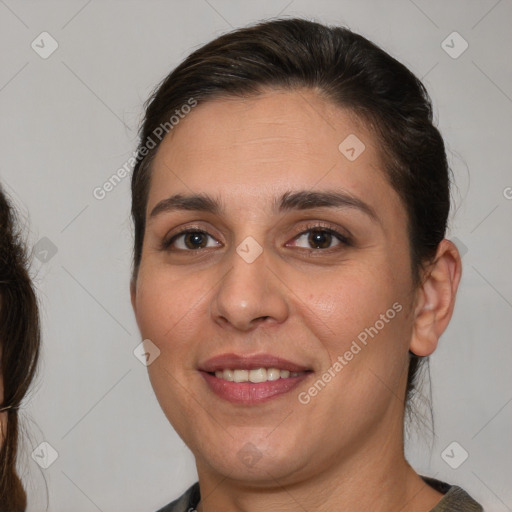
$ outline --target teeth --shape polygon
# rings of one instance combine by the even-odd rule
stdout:
[[[249,371],[249,381],[253,383],[257,383],[264,382],[267,380],[267,370],[263,368],[259,368],[261,369],[253,369]]]
[[[280,370],[273,368],[271,368],[267,370],[267,380],[270,381],[278,380],[280,377]]]
[[[233,371],[228,369],[227,369],[222,372],[219,373],[222,373],[222,378],[228,381],[232,381],[234,380]],[[217,373],[216,371],[216,375],[217,377]]]
[[[274,381],[283,378],[298,377],[301,372],[291,372],[287,370],[280,370],[276,368],[270,368],[268,369],[262,368],[248,370],[240,369],[231,370],[231,369],[218,370],[214,373],[216,377],[229,381],[239,383],[244,382],[259,383],[269,381]]]
[[[233,377],[234,382],[240,383],[241,382],[246,382],[250,379],[248,379],[249,375],[249,371],[247,370],[234,370],[233,375],[234,379]]]

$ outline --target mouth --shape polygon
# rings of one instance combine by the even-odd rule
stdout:
[[[290,392],[295,388],[312,373],[312,369],[277,357],[265,354],[250,356],[240,356],[233,354],[226,354],[210,359],[199,366],[199,370],[210,390],[221,399],[237,404],[250,405],[261,403],[278,397]]]

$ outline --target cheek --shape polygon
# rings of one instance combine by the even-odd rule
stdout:
[[[396,389],[403,381],[412,324],[407,313],[410,306],[406,279],[401,282],[395,278],[390,268],[380,264],[373,266],[369,264],[345,272],[341,269],[326,279],[317,280],[313,288],[302,294],[303,300],[300,315],[322,345],[322,371],[329,371],[336,375],[334,387],[339,394],[335,401],[351,400],[355,396],[365,397],[366,403],[378,394],[379,388],[384,392],[388,389]],[[297,289],[297,295],[301,296],[301,291]]]
[[[197,407],[197,396],[189,390],[197,384],[198,377],[195,367],[195,347],[199,340],[201,327],[196,321],[199,315],[204,317],[204,284],[193,278],[183,278],[177,279],[175,274],[171,276],[168,270],[149,265],[140,268],[137,285],[136,304],[136,318],[142,338],[151,340],[160,350],[160,354],[148,368],[149,379],[162,409],[176,430],[182,437],[186,437],[189,422],[200,421],[200,413],[202,409]]]
[[[177,279],[175,275],[171,275],[163,269],[157,267],[149,270],[141,269],[137,283],[136,306],[136,318],[142,337],[151,339],[162,351],[169,349],[169,341],[173,341],[172,346],[176,348],[180,345],[190,341],[183,332],[191,322],[190,318],[196,315],[201,306],[201,297],[205,295],[204,284],[197,279],[184,277]]]
[[[396,321],[400,316],[396,310],[401,309],[405,310],[406,288],[393,277],[391,273],[386,272],[383,265],[378,265],[374,269],[369,265],[361,265],[365,268],[354,268],[346,272],[341,269],[314,281],[309,281],[308,286],[296,287],[296,293],[303,297],[302,304],[302,316],[318,319],[323,325],[327,334],[327,338],[333,341],[357,337],[361,332],[378,322],[377,328],[381,331],[384,325],[388,331],[390,325],[401,323]],[[393,308],[394,303],[398,304]]]

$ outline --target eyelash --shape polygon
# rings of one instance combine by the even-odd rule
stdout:
[[[306,249],[308,248],[300,248],[304,251],[308,251],[311,255],[311,253],[325,252],[329,253],[336,249],[336,247],[343,246],[345,247],[353,245],[348,237],[333,229],[327,226],[318,223],[316,224],[309,224],[305,226],[306,229],[296,234],[292,239],[295,240],[311,231],[316,231],[328,233],[336,238],[340,243],[338,246],[330,247],[326,249],[316,248]],[[176,233],[167,239],[164,239],[161,245],[161,250],[167,251],[171,250],[170,247],[179,237],[190,233],[203,234],[215,238],[201,228],[192,226]],[[173,252],[198,252],[206,248],[198,248],[196,249],[177,249]]]

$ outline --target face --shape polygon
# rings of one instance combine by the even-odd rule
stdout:
[[[219,99],[197,106],[163,141],[154,161],[147,207],[147,221],[139,274],[132,288],[132,301],[141,335],[159,355],[148,367],[151,382],[165,415],[195,455],[199,471],[209,471],[252,482],[295,481],[325,472],[355,454],[374,453],[377,447],[399,436],[404,405],[400,398],[405,388],[414,296],[410,267],[407,219],[403,203],[387,181],[378,150],[378,142],[350,112],[325,101],[312,90],[290,92],[273,91],[245,99]],[[185,197],[198,194],[212,201],[187,201]],[[181,201],[171,199],[179,193]]]

